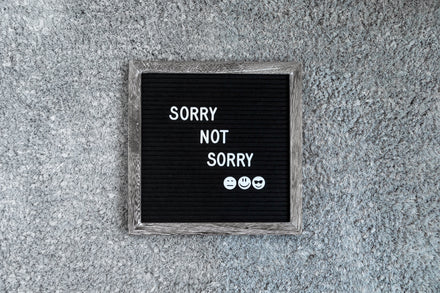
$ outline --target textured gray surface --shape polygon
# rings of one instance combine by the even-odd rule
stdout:
[[[337,4],[333,1],[287,4],[273,1],[220,3],[212,0],[202,4],[180,2],[163,4],[149,1],[94,2],[86,1],[13,1],[0,2],[0,127],[0,290],[71,290],[86,291],[123,289],[127,291],[224,291],[292,291],[296,290],[325,291],[333,290],[348,291],[439,291],[440,185],[440,95],[439,91],[440,9],[438,1],[381,1],[377,4],[366,3]],[[147,237],[127,236],[125,200],[127,189],[127,74],[129,59],[160,60],[229,60],[300,61],[304,66],[303,101],[303,215],[304,231],[301,236],[165,236]]]

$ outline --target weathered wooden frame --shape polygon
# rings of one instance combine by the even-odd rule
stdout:
[[[289,235],[301,233],[302,229],[302,124],[302,73],[301,64],[293,62],[164,62],[130,61],[129,66],[128,127],[128,228],[130,234],[160,234],[164,235],[177,234],[226,234],[247,235],[270,234]],[[290,195],[290,222],[247,222],[231,223],[227,222],[207,223],[141,223],[141,216],[141,116],[141,75],[146,72],[155,73],[223,73],[246,74],[288,74],[290,78],[290,175],[291,182]]]

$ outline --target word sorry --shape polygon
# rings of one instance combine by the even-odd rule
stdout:
[[[179,109],[177,106],[172,106],[170,109],[171,114],[168,116],[172,120],[178,120],[179,118],[184,121],[188,120],[191,121],[214,121],[215,114],[217,110],[217,107],[211,108],[213,107],[190,107],[184,106]]]
[[[207,165],[211,167],[216,166],[216,165],[221,167],[225,166],[226,167],[251,167],[251,162],[253,157],[253,153],[236,153],[238,154],[232,153],[226,153],[220,152],[217,154],[213,152],[209,152],[211,153],[208,153],[208,158]]]
[[[171,106],[170,109],[169,119],[175,121],[179,119],[183,121],[214,121],[217,110],[217,107],[192,107],[185,106],[179,107],[175,106]],[[207,166],[212,167],[216,166],[223,167],[251,167],[253,155],[253,153],[230,153],[218,152],[220,153],[209,152],[208,155]],[[216,144],[220,142],[226,145],[226,140],[229,130],[225,129],[208,129],[206,130],[200,130],[200,144]]]

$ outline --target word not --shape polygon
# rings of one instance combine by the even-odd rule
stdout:
[[[180,111],[178,106],[171,106],[170,109],[170,113],[169,118],[174,121],[180,119],[184,121],[188,120],[191,121],[214,121],[216,112],[218,107],[193,107],[181,106]]]
[[[211,167],[217,166],[222,167],[251,167],[251,162],[254,154],[252,153],[225,153],[221,152],[217,153],[211,152],[208,154],[208,158],[207,165]]]
[[[226,133],[230,132],[228,131],[230,130],[220,130],[214,129],[212,130],[200,130],[200,144],[207,143],[205,144],[209,144],[211,142],[215,144],[219,142],[221,136],[222,136],[222,143],[225,144],[226,142]]]

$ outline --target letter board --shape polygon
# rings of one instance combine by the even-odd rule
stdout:
[[[300,192],[301,172],[301,100],[300,96],[301,76],[300,67],[295,63],[226,63],[192,62],[188,63],[158,62],[132,62],[130,66],[129,89],[129,227],[132,234],[195,234],[212,233],[235,234],[295,234],[301,231],[301,196]]]

